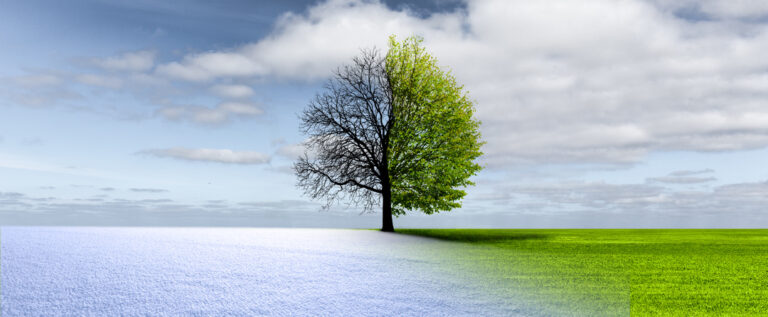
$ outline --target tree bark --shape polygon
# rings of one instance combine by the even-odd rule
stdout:
[[[381,221],[381,231],[388,232],[395,232],[395,227],[392,223],[392,191],[389,185],[383,190],[382,197],[382,201],[381,212],[382,216]]]
[[[388,184],[383,184],[382,189],[382,203],[383,201],[382,210],[382,226],[381,231],[386,232],[394,232],[392,212],[391,205],[391,186]]]
[[[388,155],[389,132],[384,137],[384,141],[382,145],[383,151],[383,156],[382,163],[379,168],[381,175],[382,212],[382,227],[381,231],[386,232],[394,232],[392,212],[392,196],[391,183],[389,175]]]

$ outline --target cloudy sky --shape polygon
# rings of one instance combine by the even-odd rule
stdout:
[[[0,1],[0,224],[165,225],[211,225],[379,227],[379,215],[361,215],[358,207],[339,206],[321,212],[319,203],[303,198],[290,168],[304,138],[299,132],[297,116],[334,68],[347,62],[363,48],[385,48],[388,35],[421,35],[429,51],[465,85],[476,105],[485,141],[483,166],[461,209],[437,216],[410,215],[396,219],[396,226],[502,227],[768,227],[768,2],[743,0],[701,0],[465,1],[433,0],[415,4],[409,1],[195,1],[103,0],[49,1]]]

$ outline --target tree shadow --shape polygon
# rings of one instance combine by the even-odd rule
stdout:
[[[397,233],[424,237],[456,242],[479,243],[493,243],[532,240],[539,240],[548,239],[550,235],[538,233],[527,233],[520,230],[509,229],[397,229]]]

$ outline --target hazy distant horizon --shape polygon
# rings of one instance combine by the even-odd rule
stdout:
[[[445,214],[429,216],[423,215],[402,216],[394,219],[395,228],[487,228],[510,229],[571,229],[606,228],[604,229],[625,229],[708,228],[729,228],[752,229],[765,228],[768,220],[758,215],[738,221],[720,216],[704,216],[692,218],[686,216],[670,217],[629,217],[619,214],[588,214],[577,213],[558,216],[489,214],[473,215],[462,214],[456,215]],[[265,216],[218,217],[214,216],[200,217],[187,217],[168,222],[165,217],[147,218],[141,220],[107,219],[84,216],[78,217],[60,217],[40,216],[36,218],[25,216],[16,218],[1,215],[0,226],[85,226],[108,227],[208,227],[257,228],[305,228],[380,229],[382,217],[378,214],[357,215],[353,214],[338,214],[330,215],[320,212],[316,214],[284,215],[276,214]]]

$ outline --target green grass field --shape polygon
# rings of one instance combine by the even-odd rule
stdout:
[[[768,230],[693,229],[506,229],[399,229],[399,233],[423,236],[463,243],[453,256],[469,271],[479,272],[493,290],[518,301],[526,312],[546,315],[603,316],[742,316],[768,315]]]

